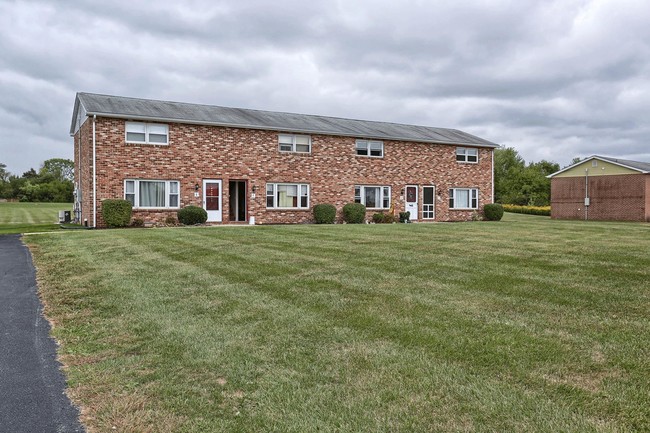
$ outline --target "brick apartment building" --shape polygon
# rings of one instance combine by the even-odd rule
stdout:
[[[557,219],[612,220],[650,222],[650,163],[618,159],[595,155],[548,176],[551,180],[551,217]]]
[[[366,205],[369,213],[410,211],[413,221],[465,221],[493,200],[493,151],[498,145],[458,130],[308,115],[262,111],[82,93],[77,93],[70,132],[74,139],[75,183],[75,217],[90,226],[102,227],[101,206],[104,199],[125,198],[133,203],[133,216],[152,223],[161,222],[187,205],[197,205],[207,209],[209,223],[307,223],[313,220],[313,205],[331,202],[339,212],[346,203],[359,202]]]

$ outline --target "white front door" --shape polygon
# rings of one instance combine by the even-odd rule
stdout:
[[[206,211],[208,215],[207,222],[222,222],[222,180],[203,180],[203,207]]]
[[[407,185],[405,189],[406,189],[405,200],[405,211],[410,212],[410,220],[418,220],[418,187],[415,185]]]

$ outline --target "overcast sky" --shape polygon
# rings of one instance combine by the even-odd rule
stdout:
[[[73,145],[68,133],[76,91],[197,103],[457,128],[505,146],[514,147],[528,162],[546,159],[565,165],[573,158],[597,154],[650,162],[650,4],[645,0],[391,1],[270,1],[164,0],[141,2],[134,0],[16,1],[0,0],[0,159],[12,173],[19,174],[53,157],[72,158]]]

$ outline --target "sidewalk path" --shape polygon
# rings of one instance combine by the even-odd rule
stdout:
[[[37,295],[35,273],[30,253],[21,241],[19,235],[1,235],[0,240],[0,433],[58,433],[85,432],[78,420],[78,411],[70,402],[64,392],[65,380],[56,357],[56,343],[49,336],[50,325],[43,316],[43,308]]]

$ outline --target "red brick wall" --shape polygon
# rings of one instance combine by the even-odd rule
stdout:
[[[248,216],[254,216],[257,223],[303,223],[313,221],[311,207],[320,203],[333,203],[340,212],[344,204],[354,201],[354,185],[359,184],[392,186],[392,202],[396,214],[404,209],[403,187],[408,184],[419,185],[420,213],[424,185],[436,185],[436,221],[459,221],[471,219],[473,211],[449,210],[448,205],[448,189],[454,187],[479,187],[479,208],[492,201],[492,172],[491,159],[492,149],[479,149],[479,164],[462,164],[455,161],[455,146],[391,141],[384,141],[384,159],[355,156],[355,137],[312,135],[312,154],[282,153],[278,151],[278,132],[269,131],[171,123],[169,127],[169,145],[163,146],[125,144],[125,120],[98,118],[96,123],[98,200],[124,197],[124,179],[180,180],[180,206],[202,205],[202,197],[194,198],[194,184],[202,185],[202,179],[221,179],[223,192],[223,222],[229,222],[228,180],[248,180]],[[278,210],[266,209],[265,186],[267,182],[293,182],[310,184],[310,210]],[[162,222],[168,214],[175,216],[176,211],[152,211],[134,209],[134,217],[153,222]],[[84,159],[80,171],[82,177],[86,177],[92,162]],[[83,217],[87,219],[93,204],[84,199]],[[82,184],[85,198],[89,198],[93,180]],[[93,119],[88,119],[81,131],[84,142]],[[98,226],[102,226],[100,204],[98,204]],[[256,186],[256,199],[250,199],[251,189]]]
[[[647,208],[648,196],[646,190],[647,177],[642,174],[632,174],[628,175],[594,176],[588,178],[590,205],[587,210],[587,220],[613,220],[644,221],[647,217]],[[585,192],[585,177],[556,177],[551,180],[551,217],[558,219],[585,219],[585,208],[584,204]]]

